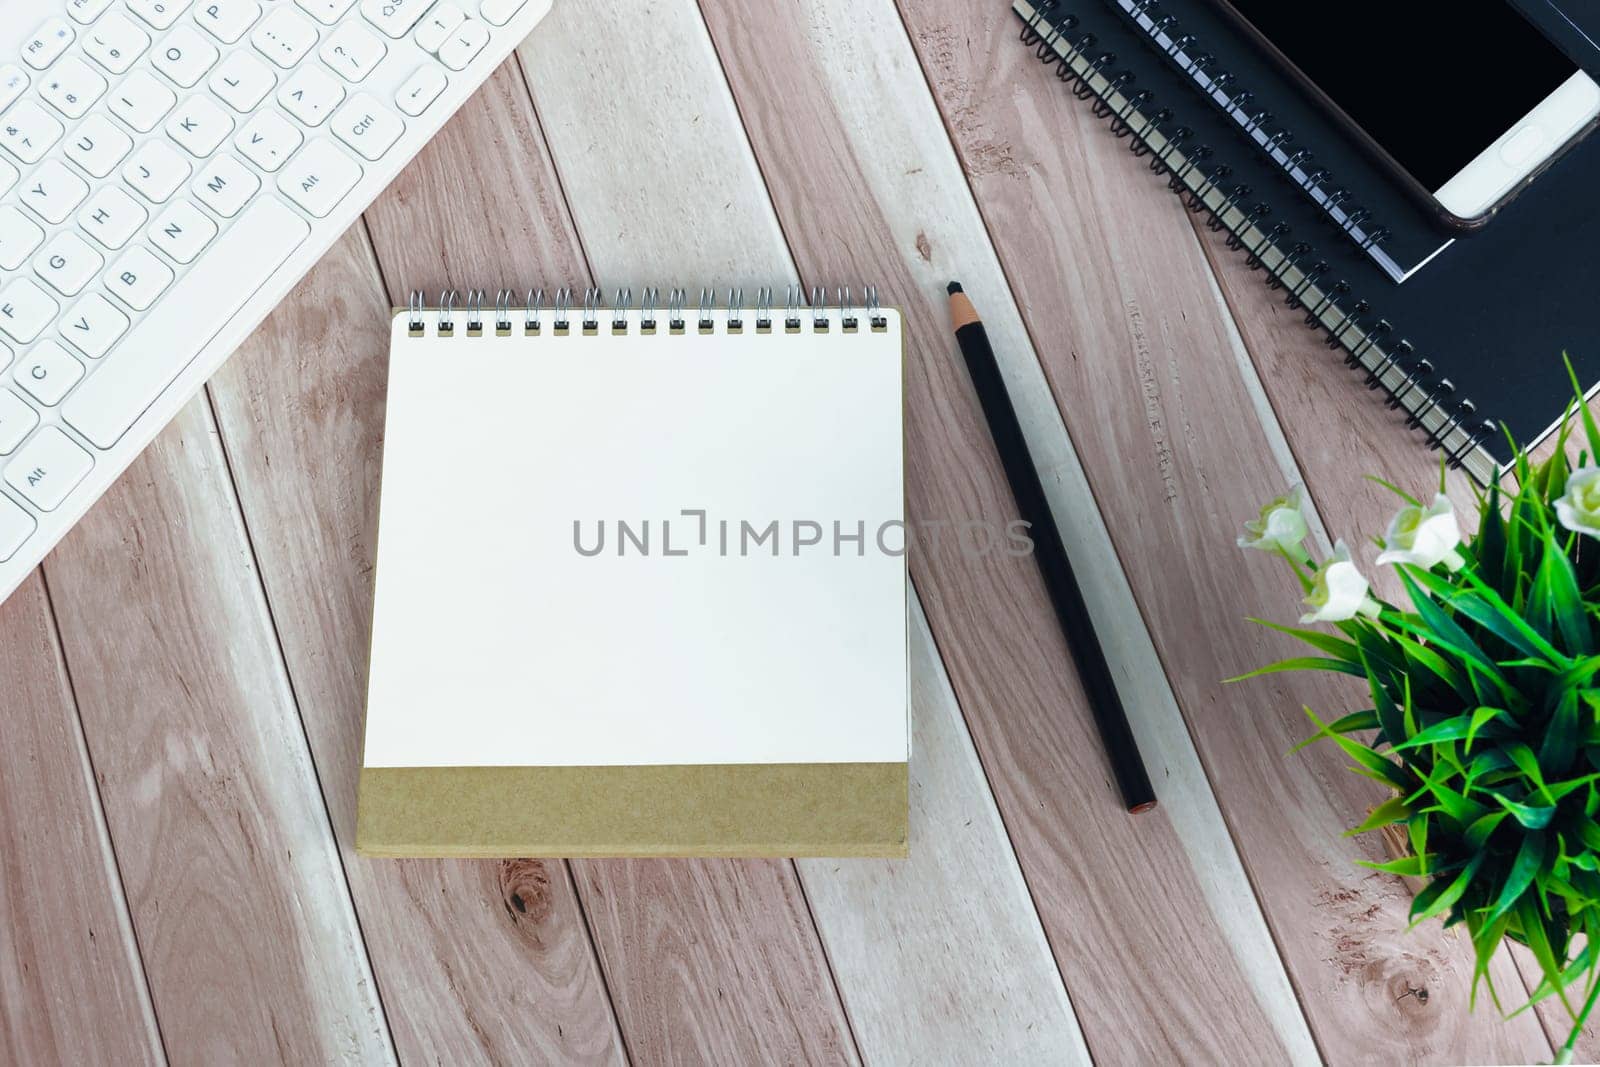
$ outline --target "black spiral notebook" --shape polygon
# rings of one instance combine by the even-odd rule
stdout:
[[[1277,166],[1280,175],[1314,205],[1397,284],[1406,281],[1455,242],[1426,209],[1393,184],[1388,175],[1260,51],[1242,39],[1236,25],[1210,0],[1110,0],[1110,5],[1124,15],[1173,66],[1187,75],[1195,89],[1235,126],[1240,142]]]
[[[1164,0],[1015,1],[1025,43],[1141,157],[1242,256],[1337,351],[1357,377],[1453,466],[1464,466],[1478,481],[1492,480],[1511,459],[1506,436],[1534,445],[1554,429],[1571,394],[1561,357],[1567,352],[1585,384],[1600,380],[1600,321],[1593,258],[1600,244],[1600,136],[1591,136],[1570,151],[1480,233],[1464,238],[1401,286],[1370,254],[1371,247],[1305,189],[1226,108],[1210,103],[1190,72],[1150,35],[1149,26],[1169,17]],[[1380,232],[1392,243],[1406,217],[1402,204],[1380,220],[1381,182],[1344,200],[1372,199],[1358,208],[1364,238]],[[1230,60],[1250,49],[1236,34],[1206,42],[1205,70],[1210,79],[1228,79]],[[1280,145],[1312,139],[1281,111],[1275,95]],[[1328,159],[1338,140],[1318,133],[1316,155]],[[1339,182],[1359,180],[1361,167],[1350,166]]]

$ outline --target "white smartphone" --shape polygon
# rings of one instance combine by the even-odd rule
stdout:
[[[1479,226],[1600,118],[1600,87],[1505,0],[1346,0],[1334,5],[1309,5],[1280,0],[1217,0],[1415,195],[1427,198],[1445,223],[1460,230]]]

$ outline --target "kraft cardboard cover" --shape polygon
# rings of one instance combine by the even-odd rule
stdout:
[[[844,763],[569,767],[470,767],[364,768],[361,775],[356,849],[364,855],[445,857],[780,856],[900,857],[908,853],[908,765],[904,763]]]

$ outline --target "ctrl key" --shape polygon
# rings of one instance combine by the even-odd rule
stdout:
[[[5,480],[14,489],[42,511],[54,511],[93,468],[93,457],[56,427],[48,426],[41,430],[12,457],[5,470]]]
[[[31,535],[36,525],[33,518],[7,497],[0,495],[0,564],[11,559]]]

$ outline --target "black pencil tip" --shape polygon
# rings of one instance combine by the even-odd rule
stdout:
[[[960,282],[956,281],[951,281],[947,288],[947,294],[953,294],[963,292],[964,290]]]

